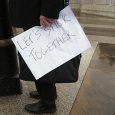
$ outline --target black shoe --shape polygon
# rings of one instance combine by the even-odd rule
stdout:
[[[29,96],[36,99],[40,99],[40,96],[38,92],[37,91],[33,91],[29,93],[31,95]]]
[[[43,105],[41,102],[41,101],[38,102],[33,104],[29,104],[25,106],[25,110],[31,113],[36,114],[51,114],[56,112],[56,105],[55,104],[48,106],[45,105],[45,108]]]
[[[38,92],[37,91],[34,91],[30,92],[30,97],[37,99],[40,99],[40,96]],[[55,99],[57,99],[57,94],[56,92]]]

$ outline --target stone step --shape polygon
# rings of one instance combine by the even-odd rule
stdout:
[[[109,36],[110,37],[106,36],[102,36],[92,35],[87,35],[87,38],[91,41],[99,42],[104,43],[111,43],[115,44],[115,37]]]
[[[115,85],[115,65],[114,67],[115,61],[115,44],[100,43],[97,47],[93,56],[90,63],[89,68],[88,68],[84,78],[83,81],[73,105],[73,106],[69,115],[115,115],[115,93],[114,89]]]
[[[104,18],[109,19],[115,19],[115,18],[106,16],[94,14],[92,14],[80,12],[79,16],[82,17],[90,18],[88,17],[93,18],[99,18],[106,19]],[[74,11],[76,11],[75,8]]]
[[[113,25],[103,25],[89,24],[81,24],[81,26],[82,26],[84,30],[87,35],[91,35],[104,36],[111,36],[115,37],[115,26]]]
[[[110,18],[98,17],[92,17],[94,16],[90,17],[92,16],[87,17],[89,16],[85,17],[80,17],[82,16],[76,18],[78,19],[80,23],[85,24],[90,24],[103,25],[115,25],[115,19]]]
[[[115,29],[115,25],[104,25],[92,24],[82,24],[81,22],[81,26],[84,28],[85,27],[92,27],[93,29],[93,27],[97,28],[110,29]]]
[[[98,14],[92,13],[83,12],[80,10],[82,10],[80,5],[76,5],[78,6],[72,7],[72,9],[73,11],[76,16],[85,17],[89,17],[94,18],[92,17],[97,18],[102,18],[115,19],[115,17],[106,16]],[[79,9],[79,14],[78,12]],[[96,12],[96,11],[95,10],[95,12]]]
[[[84,30],[87,35],[91,35],[104,36],[111,36],[115,37],[115,29],[109,28],[111,29],[107,28],[103,28],[93,27],[84,27]]]

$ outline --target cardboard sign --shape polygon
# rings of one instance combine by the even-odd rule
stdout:
[[[78,22],[71,9],[68,5],[67,7],[60,12],[59,19],[55,21],[55,23],[49,27],[45,28],[40,26],[36,26],[32,28],[13,38],[12,39],[15,45],[25,61],[28,66],[36,79],[38,79],[54,69],[58,67],[71,59],[75,57],[84,51],[91,47],[91,46],[79,23]]]

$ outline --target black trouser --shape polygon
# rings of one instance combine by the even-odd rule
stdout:
[[[55,104],[55,98],[57,94],[56,93],[56,88],[55,83],[43,83],[39,82],[39,80],[35,82],[38,93],[39,91],[41,101],[44,105],[45,106],[50,105],[48,106],[53,105]]]
[[[36,88],[39,93],[41,101],[44,105],[44,106],[47,105],[45,106],[50,105],[48,106],[53,105],[55,104],[55,98],[57,94],[56,93],[56,88],[55,83],[51,83],[47,82],[48,83],[44,82],[39,82],[39,80],[36,80],[35,82]],[[32,76],[30,77],[34,77],[31,73],[26,64],[20,54],[19,54],[20,68],[20,77],[21,79],[21,75],[25,75],[27,77]],[[30,73],[29,75],[24,73]],[[28,29],[24,29],[24,31],[26,30]]]

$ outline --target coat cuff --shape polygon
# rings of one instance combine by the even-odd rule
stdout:
[[[63,0],[41,0],[41,15],[45,16],[49,18],[58,19],[60,11],[63,9]]]

